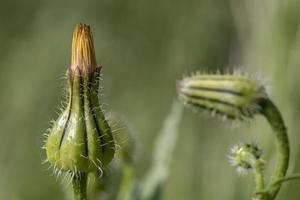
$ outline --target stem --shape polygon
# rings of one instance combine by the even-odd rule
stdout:
[[[276,139],[276,143],[278,151],[276,167],[272,175],[271,180],[271,184],[269,188],[269,191],[270,199],[275,199],[276,196],[280,189],[282,183],[274,184],[276,181],[285,177],[289,162],[289,144],[286,127],[279,111],[272,101],[268,99],[263,99],[259,102],[263,110],[261,112],[266,118],[272,127],[274,135],[275,135]]]
[[[86,190],[87,186],[87,174],[83,172],[76,172],[73,177],[72,180],[73,189],[74,193],[74,199],[77,200],[87,200],[87,194]]]
[[[288,176],[285,177],[277,180],[277,181],[273,183],[273,185],[282,184],[284,182],[297,179],[300,179],[300,173],[296,173],[298,174],[295,174]]]
[[[278,180],[271,185],[283,184],[281,183],[286,182],[292,180],[300,179],[300,173],[296,173],[298,174],[292,174],[294,175],[287,176]],[[264,197],[263,195],[267,196],[265,197],[266,199],[267,200],[271,197],[268,196],[268,191],[266,190],[260,189],[262,190],[256,190],[258,191],[254,194],[256,195],[256,199],[262,198]]]
[[[256,187],[256,191],[259,191],[264,189],[264,184],[265,186],[263,171],[262,166],[260,161],[256,161],[252,166],[255,178]]]
[[[122,171],[122,177],[121,181],[120,186],[117,197],[117,200],[129,200],[133,199],[132,194],[134,191],[135,177],[134,168],[132,164],[127,163],[127,164],[124,165]]]
[[[262,163],[259,159],[255,158],[253,154],[249,153],[245,154],[245,156],[248,163],[250,164],[254,174],[255,178],[256,191],[263,191],[265,188],[265,182],[263,172],[263,168]],[[254,199],[255,200],[269,200],[268,197],[268,193],[256,193]]]
[[[264,179],[262,166],[260,161],[256,161],[254,165],[252,165],[253,171],[255,176],[256,190],[256,191],[260,191],[264,189],[265,182]],[[269,200],[268,195],[268,193],[262,193],[258,194],[258,192],[255,196],[254,200]]]
[[[253,200],[271,200],[269,194],[267,190],[260,190],[262,191],[257,191],[255,194],[255,198],[254,196]]]
[[[169,170],[171,166],[174,155],[174,151],[177,147],[176,145],[179,133],[179,126],[183,111],[183,107],[176,101],[174,101],[170,112],[166,118],[164,122],[161,130],[156,139],[153,155],[152,163],[145,176],[142,181],[142,186],[139,199],[148,200],[156,200],[161,199],[163,186],[164,186],[167,178],[169,174]]]

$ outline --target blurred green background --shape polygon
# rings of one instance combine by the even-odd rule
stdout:
[[[299,121],[300,101],[299,85],[300,81],[300,0],[194,0],[165,1],[153,0],[149,1],[131,0],[71,1],[40,1],[36,0],[20,1],[0,0],[0,113],[0,199],[13,200],[64,199],[64,193],[61,185],[42,162],[45,157],[41,147],[43,143],[43,134],[50,125],[50,120],[57,117],[57,112],[64,97],[64,75],[67,67],[70,63],[71,38],[73,29],[77,23],[83,22],[91,25],[94,35],[98,63],[103,65],[103,101],[107,103],[106,110],[120,113],[128,123],[136,142],[137,148],[138,175],[143,176],[150,162],[154,139],[171,107],[172,101],[176,96],[175,84],[183,75],[198,71],[208,71],[213,72],[219,69],[239,69],[263,75],[270,87],[270,95],[281,111],[289,130],[289,137],[291,141],[291,164],[288,172],[300,172],[300,125]],[[230,129],[231,122],[224,123],[206,116],[196,114],[186,109],[180,127],[180,133],[169,178],[163,192],[163,200],[197,199],[202,200],[233,200],[250,199],[253,186],[252,176],[239,177],[233,168],[229,166],[227,157],[230,147],[241,140],[255,139],[264,149],[268,172],[272,169],[275,153],[274,141],[269,126],[264,118],[258,117],[234,129]],[[278,197],[283,200],[299,200],[300,190],[300,181],[284,185]]]

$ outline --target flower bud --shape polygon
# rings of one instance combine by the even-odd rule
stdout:
[[[97,170],[101,171],[101,167],[107,165],[113,158],[115,150],[114,142],[111,129],[106,120],[100,106],[98,97],[99,91],[98,86],[101,67],[97,66],[94,49],[92,34],[89,26],[80,24],[76,28],[73,35],[72,52],[72,60],[71,65],[67,71],[67,75],[69,90],[69,95],[68,104],[65,109],[54,124],[47,138],[46,145],[47,160],[55,167],[67,171],[74,172],[78,171],[83,172],[89,172]]]
[[[232,166],[236,167],[236,168],[238,172],[239,173],[243,175],[247,173],[257,161],[261,161],[262,151],[254,142],[252,143],[242,143],[235,145],[231,148],[231,152],[229,157],[229,161]]]
[[[179,98],[186,104],[195,107],[196,109],[201,108],[207,109],[226,116],[233,119],[242,119],[246,117],[252,117],[255,113],[260,112],[261,109],[259,105],[258,100],[266,97],[265,89],[258,81],[242,75],[193,75],[185,78],[180,81],[177,86]]]

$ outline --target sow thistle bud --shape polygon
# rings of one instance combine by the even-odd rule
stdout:
[[[54,124],[48,136],[45,147],[48,161],[57,169],[70,172],[81,172],[85,173],[93,171],[101,171],[101,167],[105,166],[112,160],[115,151],[115,147],[111,129],[105,118],[98,99],[99,91],[99,79],[101,66],[97,66],[92,34],[89,26],[80,24],[76,28],[73,35],[72,48],[72,59],[71,64],[67,70],[68,87],[69,95],[68,103],[65,109]]]
[[[197,74],[183,79],[179,82],[177,86],[179,98],[186,104],[196,108],[196,109],[201,108],[207,109],[232,119],[241,119],[253,116],[255,113],[260,112],[261,108],[258,101],[267,96],[264,88],[258,81],[242,75],[201,75]]]
[[[243,175],[247,174],[248,171],[252,169],[254,165],[258,162],[262,163],[261,158],[262,154],[262,150],[260,149],[256,143],[252,142],[253,143],[242,143],[235,145],[231,148],[231,152],[229,156],[229,161],[232,166],[236,167],[237,171],[239,174]]]

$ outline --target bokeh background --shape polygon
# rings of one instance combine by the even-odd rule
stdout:
[[[288,127],[291,144],[291,164],[288,172],[300,172],[300,125],[299,121],[300,101],[299,85],[300,81],[300,0],[190,0],[186,1],[156,0],[149,1],[131,0],[75,1],[42,1],[38,0],[18,1],[0,0],[0,7],[0,142],[0,199],[15,200],[64,199],[64,192],[61,185],[42,162],[45,157],[41,147],[43,143],[43,134],[50,125],[50,120],[57,117],[57,113],[64,98],[64,75],[70,60],[71,37],[73,29],[77,23],[83,22],[91,25],[94,35],[98,63],[103,64],[103,101],[108,104],[106,110],[120,113],[126,120],[131,130],[137,146],[136,158],[138,169],[137,176],[143,176],[150,162],[154,140],[171,108],[172,101],[176,96],[176,83],[183,75],[198,71],[214,72],[218,69],[240,69],[252,73],[258,73],[267,80],[271,97],[280,109]],[[271,171],[276,151],[270,128],[265,119],[259,116],[250,122],[242,123],[238,128],[232,129],[229,121],[224,123],[204,115],[198,115],[186,109],[180,125],[178,142],[175,148],[173,161],[163,195],[164,200],[198,199],[203,200],[233,200],[250,199],[253,188],[252,176],[239,177],[229,164],[227,156],[232,145],[242,140],[256,140],[264,149],[264,157],[268,164],[266,168]],[[278,197],[285,200],[298,200],[300,193],[300,181],[284,185]]]

